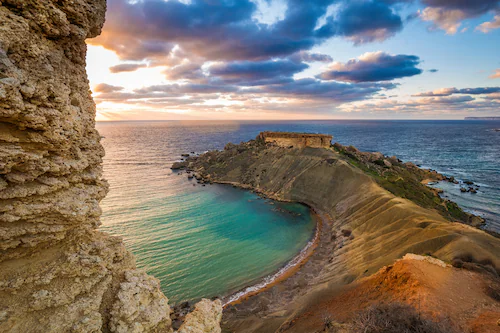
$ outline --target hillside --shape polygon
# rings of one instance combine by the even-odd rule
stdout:
[[[338,146],[327,148],[287,148],[257,140],[237,145],[228,144],[223,151],[212,151],[197,157],[189,157],[186,162],[175,166],[191,169],[207,182],[226,183],[257,191],[270,198],[305,203],[327,217],[327,236],[320,246],[317,257],[310,258],[321,262],[320,269],[309,263],[305,266],[302,285],[286,285],[278,286],[257,296],[268,305],[262,310],[257,309],[259,301],[251,299],[245,303],[226,310],[225,321],[226,328],[240,332],[271,332],[323,299],[325,294],[334,294],[347,285],[369,276],[385,266],[391,265],[408,253],[433,256],[449,263],[458,258],[467,257],[495,268],[500,267],[500,239],[467,224],[475,218],[464,213],[454,204],[444,202],[435,192],[420,183],[425,178],[442,177],[435,172],[421,170],[411,165],[404,165],[393,158],[388,160],[383,155],[371,162],[359,152],[346,154],[350,149]],[[381,186],[395,175],[402,178],[390,183],[387,190]],[[255,322],[255,316],[267,318],[265,322]],[[366,169],[373,164],[380,165],[382,169],[374,168]],[[457,212],[450,211],[449,207],[457,208]],[[286,300],[279,294],[287,294]],[[307,274],[309,268],[315,272]]]

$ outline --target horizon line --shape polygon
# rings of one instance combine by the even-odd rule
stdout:
[[[336,119],[327,118],[325,119],[264,119],[260,120],[248,119],[169,119],[133,119],[129,120],[125,119],[109,120],[96,120],[96,122],[104,123],[109,122],[184,122],[215,121],[237,121],[258,122],[281,121],[466,121],[483,120],[487,121],[490,119],[470,119],[460,118],[448,119],[444,118],[438,119],[406,119],[402,118],[384,119],[379,119],[375,118],[365,119],[340,118]],[[480,118],[500,118],[495,116],[491,116],[489,117],[477,117]]]

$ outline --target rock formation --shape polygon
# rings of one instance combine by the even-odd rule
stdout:
[[[85,70],[86,40],[99,34],[104,21],[106,5],[105,0],[0,0],[0,254],[0,332],[171,332],[168,299],[160,292],[158,280],[135,268],[134,258],[125,248],[121,240],[98,231],[100,212],[99,203],[107,193],[108,185],[102,178],[102,158],[104,154],[99,135],[95,128],[95,106],[91,96]],[[220,303],[213,303],[211,309],[216,317],[221,310]],[[217,332],[202,325],[202,332]]]
[[[304,147],[322,148],[326,148],[330,147],[333,137],[330,135],[318,134],[302,133],[280,132],[273,132],[267,131],[260,133],[257,139],[269,143],[273,143],[279,146],[283,147],[306,148]]]

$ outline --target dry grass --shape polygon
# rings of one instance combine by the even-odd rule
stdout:
[[[452,265],[457,268],[461,268],[482,273],[488,273],[496,277],[500,277],[500,270],[489,257],[481,260],[477,260],[472,254],[468,253],[464,253],[455,257],[452,261]]]
[[[416,309],[409,305],[397,303],[379,304],[371,307],[359,313],[352,325],[352,332],[375,333],[456,333],[460,332],[457,328],[453,327],[448,320],[441,320],[438,322],[432,321],[421,316]]]

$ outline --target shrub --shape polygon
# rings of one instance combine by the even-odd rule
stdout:
[[[487,295],[498,302],[500,302],[500,289],[496,286],[494,287],[490,285],[488,286],[487,286],[485,291]]]
[[[452,261],[452,266],[457,268],[461,268],[482,273],[487,273],[491,274],[497,278],[500,274],[500,269],[496,267],[494,263],[490,258],[486,258],[481,260],[477,260],[472,254],[468,253],[462,253],[454,258]]]
[[[456,268],[462,268],[464,263],[461,259],[456,258],[452,260],[452,266]]]
[[[352,332],[377,333],[459,333],[458,329],[452,326],[449,320],[441,320],[437,322],[424,318],[411,306],[405,304],[395,303],[389,304],[378,304],[360,312],[354,321],[352,327]]]
[[[351,236],[352,232],[351,230],[350,230],[345,229],[341,230],[341,232],[344,237],[348,237]]]
[[[333,318],[330,314],[325,314],[323,318],[324,328],[329,329],[334,327],[335,322]]]

